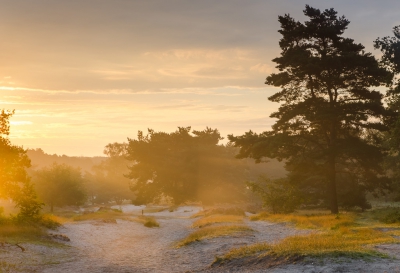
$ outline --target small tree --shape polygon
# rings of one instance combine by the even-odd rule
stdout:
[[[84,186],[84,180],[79,169],[63,164],[61,165],[57,164],[53,164],[53,166],[49,168],[44,168],[35,172],[34,177],[35,188],[39,196],[46,204],[50,206],[51,212],[53,212],[54,206],[79,205],[83,203],[86,199],[86,192]]]
[[[291,184],[291,181],[287,179],[279,179],[271,180],[267,178],[262,178],[260,177],[258,181],[254,182],[247,182],[247,184],[251,189],[251,190],[260,195],[263,202],[263,206],[268,208],[274,213],[288,213],[293,212],[297,208],[298,208],[302,201],[301,194],[296,186],[296,185]]]

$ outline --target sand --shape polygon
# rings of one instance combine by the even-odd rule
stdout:
[[[374,259],[370,261],[356,260],[334,260],[330,259],[301,261],[295,264],[281,264],[267,269],[261,264],[254,265],[246,263],[238,263],[221,267],[210,267],[216,256],[220,256],[233,248],[258,242],[273,242],[297,234],[304,234],[311,231],[297,230],[286,225],[260,221],[254,222],[246,220],[244,224],[252,228],[255,232],[235,236],[216,238],[194,243],[181,248],[176,248],[175,243],[185,237],[192,231],[191,226],[194,219],[189,216],[199,211],[201,207],[179,207],[175,212],[164,211],[147,214],[154,216],[160,224],[160,228],[147,228],[137,222],[117,219],[117,223],[104,223],[100,221],[88,221],[67,223],[56,232],[70,237],[71,242],[63,242],[64,247],[43,246],[23,243],[19,244],[24,247],[25,251],[13,245],[3,245],[0,249],[0,268],[5,272],[45,272],[49,273],[58,272],[267,272],[334,272],[400,272],[400,262],[396,259]],[[400,258],[400,245],[383,245],[378,248],[395,257]],[[122,210],[128,215],[141,213],[143,207],[129,206],[122,206]]]

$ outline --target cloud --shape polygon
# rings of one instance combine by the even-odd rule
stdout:
[[[10,124],[16,126],[27,125],[31,125],[34,123],[30,121],[10,121]]]
[[[250,66],[250,71],[255,71],[259,73],[265,74],[266,75],[271,73],[275,70],[270,65],[261,63],[259,63],[255,65],[251,67]]]

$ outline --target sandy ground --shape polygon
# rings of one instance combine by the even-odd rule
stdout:
[[[0,249],[0,272],[62,272],[278,272],[396,272],[400,272],[400,260],[394,259],[375,259],[370,261],[350,260],[311,260],[301,261],[295,264],[285,264],[266,269],[262,263],[244,267],[240,263],[219,267],[210,267],[216,256],[220,256],[233,248],[257,242],[273,242],[288,236],[307,233],[307,231],[296,230],[285,225],[265,222],[254,222],[246,221],[245,224],[251,227],[255,232],[238,236],[216,238],[199,242],[177,249],[174,244],[185,237],[192,231],[190,227],[194,219],[189,217],[201,209],[197,207],[181,207],[176,211],[172,212],[166,211],[148,214],[155,216],[160,224],[160,228],[147,228],[138,222],[117,220],[116,224],[94,221],[74,222],[65,224],[58,232],[66,235],[72,240],[61,247],[40,246],[29,244],[19,244],[26,249],[22,252],[19,247],[12,245],[3,245]],[[378,248],[400,259],[400,245],[388,245]],[[140,213],[142,207],[126,206],[122,210],[127,213]]]

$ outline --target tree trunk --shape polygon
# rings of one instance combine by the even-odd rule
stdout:
[[[333,155],[329,160],[329,167],[328,165],[329,170],[329,174],[328,197],[329,197],[331,213],[334,214],[338,214],[339,212],[337,198],[336,179],[335,159]]]
[[[54,209],[53,203],[50,204],[51,212],[52,214]]]

